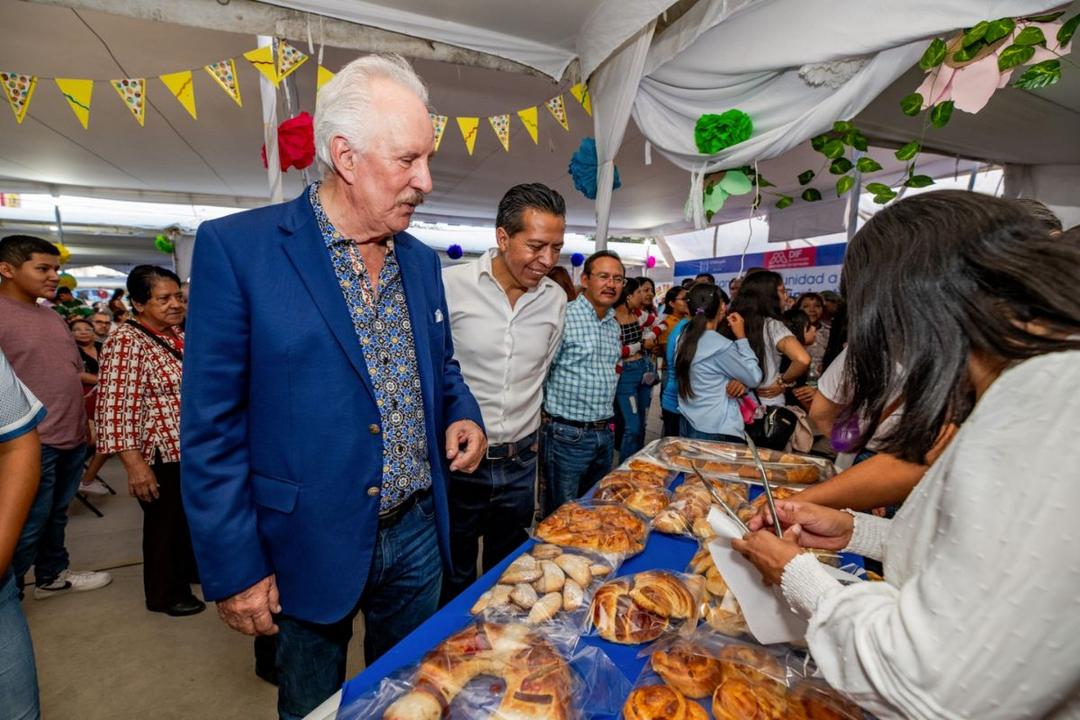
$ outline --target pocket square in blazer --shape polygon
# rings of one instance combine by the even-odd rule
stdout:
[[[435,309],[434,314],[434,322],[439,323],[443,322],[443,315],[440,309]]]

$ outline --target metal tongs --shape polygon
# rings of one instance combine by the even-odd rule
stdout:
[[[769,510],[773,519],[773,525],[775,533],[779,539],[783,539],[783,533],[780,527],[780,522],[777,513],[774,499],[770,484],[767,477],[767,473],[761,459],[756,444],[745,430],[742,434],[751,452],[763,485]]]
[[[691,459],[690,466],[694,473],[698,477],[713,499],[736,525],[740,528],[744,536],[750,532],[748,526],[739,518],[737,514],[724,500],[711,481],[705,478],[701,472],[697,469]]]

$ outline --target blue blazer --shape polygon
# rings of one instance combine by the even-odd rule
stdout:
[[[373,386],[338,281],[305,191],[296,200],[201,223],[194,251],[190,305],[187,321],[181,416],[182,492],[205,596],[212,601],[233,595],[274,572],[284,611],[291,616],[323,624],[341,619],[356,605],[365,586],[377,535],[378,498],[367,491],[381,487],[383,450]],[[422,389],[440,551],[449,559],[445,428],[454,421],[468,418],[483,427],[480,411],[455,362],[438,255],[408,233],[400,233],[394,239],[410,315]]]

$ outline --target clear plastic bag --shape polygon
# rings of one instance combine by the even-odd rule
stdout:
[[[662,487],[643,480],[635,479],[631,471],[617,471],[609,474],[600,480],[592,497],[597,500],[621,503],[650,518],[654,517],[670,504],[671,493]]]
[[[599,636],[611,642],[626,644],[650,642],[668,633],[689,633],[697,626],[704,589],[704,582],[700,577],[663,570],[650,570],[605,582],[594,594],[589,611],[589,624]]]
[[[595,589],[616,571],[620,563],[620,558],[582,550],[564,548],[551,544],[541,543],[535,545],[511,562],[492,588],[484,592],[470,610],[473,615],[483,614],[485,618],[523,621],[531,625],[553,622],[562,622],[577,630],[583,627],[588,607]]]
[[[617,474],[628,474],[629,478],[635,482],[654,485],[660,487],[668,487],[678,474],[643,450],[633,455],[625,461],[613,472]]]
[[[760,475],[748,446],[738,444],[680,438],[663,438],[649,446],[642,456],[671,468],[684,471],[694,468],[705,475],[736,479],[753,484],[760,484]],[[770,483],[798,485],[812,484],[833,476],[836,472],[832,463],[822,458],[792,453],[785,453],[759,448],[759,452]]]
[[[712,496],[701,480],[693,476],[687,476],[682,484],[675,488],[669,505],[652,519],[652,528],[666,534],[680,534],[703,540],[713,538],[715,534],[707,520],[710,506],[714,503]],[[746,485],[738,482],[716,482],[712,485],[729,506],[745,520],[753,515],[753,511],[747,501],[748,494]]]
[[[571,720],[616,714],[631,684],[603,652],[593,646],[575,650],[573,635],[542,634],[528,625],[476,622],[459,631],[429,651],[418,665],[389,675],[374,690],[359,697],[338,711],[339,720],[442,720]]]
[[[707,545],[702,543],[686,568],[686,573],[697,575],[703,578],[705,589],[700,613],[702,624],[717,632],[728,636],[750,638],[750,633],[740,607],[714,563]]]
[[[643,516],[620,503],[594,500],[579,500],[563,504],[537,526],[534,534],[539,541],[564,547],[588,550],[610,555],[618,555],[624,558],[640,553],[645,547],[649,531],[649,524]]]

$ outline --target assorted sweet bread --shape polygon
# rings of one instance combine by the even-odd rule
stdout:
[[[700,479],[691,476],[675,489],[667,507],[658,513],[651,524],[656,530],[669,534],[685,534],[704,539],[713,538],[715,534],[707,520],[710,507],[714,502],[712,495]],[[713,487],[723,500],[745,520],[752,516],[753,512],[747,502],[747,489],[745,485],[735,482],[714,482]]]
[[[527,614],[526,623],[539,624],[552,619],[561,612],[573,612],[585,607],[590,588],[597,580],[608,576],[613,570],[613,565],[602,557],[568,550],[552,544],[536,544],[527,552],[516,558],[506,569],[492,588],[483,593],[470,610],[474,615],[487,611],[518,615]]]
[[[748,447],[731,444],[684,440],[676,440],[665,443],[658,452],[663,461],[674,467],[687,470],[694,468],[705,474],[734,476],[750,480],[759,480],[760,474]],[[798,484],[814,483],[822,479],[822,467],[807,459],[793,454],[758,449],[770,482]]]
[[[789,692],[789,700],[790,704],[799,703],[807,720],[862,720],[864,716],[863,710],[840,693],[821,681],[805,679],[798,682]]]
[[[724,635],[738,637],[749,634],[745,618],[736,600],[715,565],[707,545],[702,544],[691,560],[686,571],[704,578],[705,593],[702,606],[701,618],[711,628]]]
[[[620,504],[598,502],[594,503],[569,502],[561,506],[539,524],[535,533],[537,537],[547,543],[567,547],[630,555],[636,554],[644,549],[648,529],[646,521],[637,513]]]
[[[654,640],[670,628],[695,626],[698,618],[700,598],[703,592],[702,584],[695,578],[661,570],[653,570],[607,582],[596,591],[590,607],[589,620],[600,636],[612,642],[623,644],[636,644]]]
[[[689,640],[679,639],[667,648],[654,651],[650,658],[651,668],[668,685],[690,698],[708,698],[723,679],[723,666],[720,660],[713,657]]]
[[[601,480],[594,495],[594,499],[622,503],[648,517],[653,517],[669,504],[669,496],[666,490],[655,485],[638,482],[631,479],[624,475],[609,475]]]
[[[633,458],[627,464],[627,469],[634,481],[654,485],[660,487],[667,487],[673,475],[671,471],[659,464],[640,458]]]
[[[699,705],[689,700],[679,691],[666,685],[647,685],[634,689],[627,698],[623,708],[623,717],[627,720],[708,720],[708,713]]]
[[[532,629],[522,624],[475,623],[445,640],[424,657],[413,679],[413,689],[395,700],[383,714],[383,720],[440,720],[447,715],[451,704],[468,683],[478,676],[499,677],[505,684],[505,692],[492,717],[526,720],[567,720],[572,717],[573,676],[567,663],[549,643]]]

